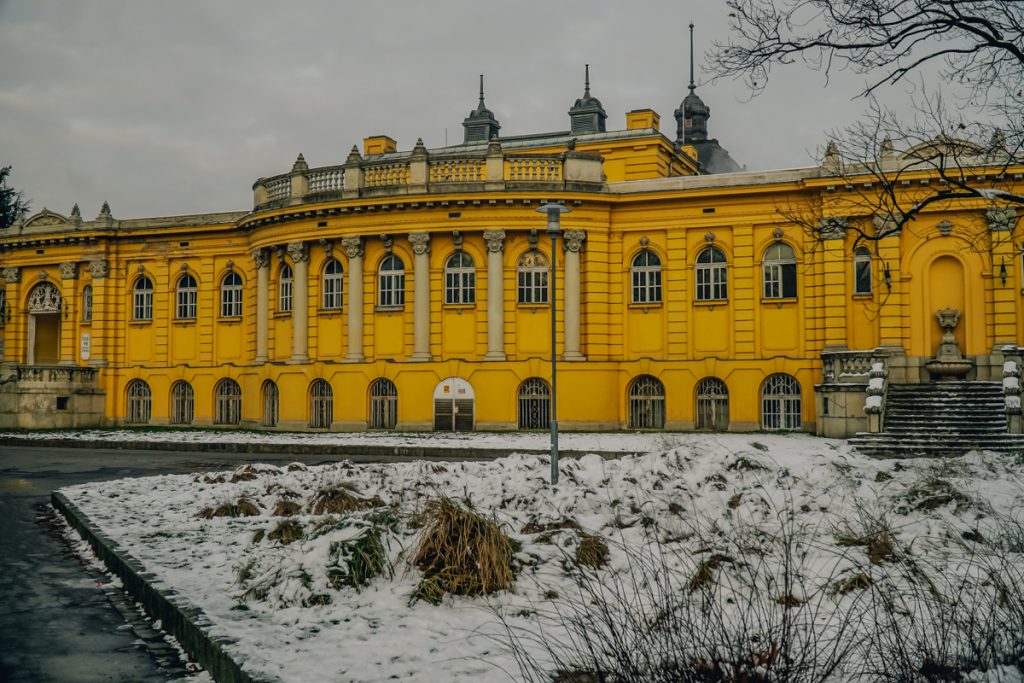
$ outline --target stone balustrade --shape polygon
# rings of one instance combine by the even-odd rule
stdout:
[[[823,383],[867,383],[872,367],[877,362],[885,362],[889,354],[876,350],[826,351],[821,353]]]
[[[20,384],[30,383],[47,384],[72,384],[81,386],[97,384],[98,368],[66,365],[18,365],[13,367],[16,381]]]
[[[345,164],[310,169],[301,158],[289,173],[257,180],[253,186],[255,211],[322,201],[423,193],[519,190],[566,191],[602,191],[604,184],[602,158],[598,155],[573,151],[553,154],[505,154],[496,142],[484,149],[456,154],[444,153],[431,155],[421,146],[408,153],[392,153],[364,160],[354,148]]]

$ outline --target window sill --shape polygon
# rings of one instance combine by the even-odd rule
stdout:
[[[191,326],[196,325],[197,321],[193,318],[188,319],[176,319],[172,320],[172,324],[176,326]]]
[[[91,320],[83,320],[79,322],[80,326],[88,327],[91,326],[91,325],[93,321]]]
[[[292,311],[277,311],[272,314],[272,317],[276,319],[279,318],[288,318],[292,316]]]
[[[785,297],[783,298],[761,298],[761,304],[765,305],[773,304],[780,308],[786,304],[795,304],[798,302],[798,298],[794,297]]]
[[[319,308],[317,311],[317,315],[323,315],[327,316],[338,315],[342,313],[344,309],[340,308]]]
[[[539,304],[517,303],[517,309],[528,309],[531,313],[535,313],[539,309],[547,310],[551,307],[548,303]]]
[[[717,306],[727,306],[729,302],[727,298],[725,299],[693,300],[693,306],[711,309]]]
[[[242,320],[242,316],[223,316],[218,318],[216,322],[231,325],[240,323]]]
[[[136,327],[150,326],[153,322],[151,318],[147,320],[132,320],[128,321],[129,326]]]
[[[852,295],[852,299],[855,300],[869,301],[873,299],[873,293],[867,292],[869,293],[856,293]]]
[[[395,312],[400,312],[404,311],[404,306],[381,306],[379,305],[374,308],[375,312],[384,312],[388,313]]]
[[[476,308],[476,303],[467,303],[465,304],[444,304],[443,308],[446,310],[453,310],[460,313],[464,310],[472,310]]]

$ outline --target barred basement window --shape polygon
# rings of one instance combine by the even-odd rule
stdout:
[[[82,322],[91,322],[93,317],[93,289],[91,285],[87,285],[83,288],[82,295]],[[0,302],[0,309],[4,308],[4,304]]]
[[[796,262],[794,252],[789,245],[782,243],[775,243],[766,250],[763,259],[763,295],[764,299],[785,298],[793,298],[797,297],[796,278]]]
[[[637,254],[633,259],[631,268],[632,290],[631,304],[660,304],[662,300],[662,268],[660,258],[652,251],[645,249]]]
[[[696,301],[709,301],[724,300],[728,299],[727,282],[727,261],[724,253],[716,247],[707,247],[699,253],[695,264],[696,286]]]
[[[872,259],[870,250],[862,246],[855,251],[853,260],[854,268],[855,294],[871,294],[873,285],[872,280]]]
[[[151,321],[153,314],[153,286],[152,282],[148,277],[142,276],[137,279],[133,287],[133,320],[140,321]]]
[[[382,261],[379,271],[378,280],[378,306],[392,308],[403,307],[405,303],[405,289],[404,264],[398,256],[391,254]]]
[[[267,380],[263,383],[262,392],[262,401],[263,407],[261,425],[267,427],[273,427],[277,425],[279,414],[279,392],[276,383],[271,380]]]
[[[550,428],[551,397],[549,384],[541,378],[529,378],[520,385],[518,396],[518,429],[546,429]]]
[[[549,296],[548,289],[548,260],[542,253],[536,250],[529,250],[520,259],[517,267],[518,289],[518,304],[532,304],[547,305]]]
[[[128,383],[126,391],[127,397],[127,405],[126,422],[134,424],[145,424],[150,422],[151,414],[151,390],[148,384],[139,378]]]
[[[696,389],[696,412],[695,427],[699,430],[724,431],[728,429],[729,417],[728,388],[722,380],[714,377],[708,377],[699,382]]]
[[[323,272],[322,281],[323,288],[322,305],[322,309],[333,310],[339,310],[342,308],[343,280],[343,271],[341,263],[332,258],[326,265]]]
[[[793,377],[786,374],[776,374],[768,377],[762,386],[761,398],[762,408],[762,428],[768,430],[780,430],[799,429],[801,425],[801,392],[799,382]]]
[[[224,276],[221,286],[221,317],[229,318],[232,317],[241,317],[242,313],[242,305],[243,283],[241,278],[236,272],[230,272]]]
[[[172,387],[171,398],[172,396],[172,409],[170,422],[173,424],[191,424],[194,417],[194,394],[193,389],[189,383],[180,379]]]
[[[293,286],[293,273],[292,268],[286,264],[281,267],[279,277],[279,289],[278,312],[284,313],[291,312],[292,308]]]
[[[176,288],[176,295],[175,318],[181,320],[189,320],[197,318],[197,283],[194,277],[189,274],[184,274],[178,281]]]
[[[395,384],[389,380],[384,378],[373,381],[370,388],[370,429],[394,429],[397,424],[397,405],[398,393]]]
[[[309,426],[313,428],[328,429],[333,421],[333,391],[328,382],[322,379],[316,379],[310,386],[310,409]]]
[[[215,423],[234,425],[241,424],[241,389],[237,382],[231,379],[225,378],[218,383],[215,390]]]
[[[657,379],[648,375],[642,375],[633,380],[629,386],[628,393],[628,428],[633,429],[663,429],[665,422],[665,392],[664,385]]]
[[[447,261],[445,268],[445,304],[450,305],[475,304],[475,268],[473,260],[468,254],[461,250],[454,253]]]

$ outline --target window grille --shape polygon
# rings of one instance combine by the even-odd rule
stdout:
[[[133,288],[133,319],[137,321],[148,321],[152,320],[153,312],[153,285],[151,280],[144,276],[137,279]]]
[[[726,431],[729,423],[729,400],[727,386],[722,380],[714,377],[702,379],[698,384],[696,390],[696,413],[695,426],[697,430]]]
[[[762,386],[762,428],[768,430],[782,430],[799,429],[801,425],[801,394],[800,385],[794,377],[784,374],[776,374],[768,377]]]
[[[197,318],[197,283],[194,277],[189,274],[184,274],[178,281],[176,289],[176,298],[175,317],[180,320],[189,320]]]
[[[130,381],[127,387],[127,407],[126,422],[134,424],[146,424],[150,422],[151,414],[151,390],[148,384],[144,381],[140,379]]]
[[[194,417],[194,394],[193,389],[189,383],[180,379],[172,387],[172,401],[171,424],[191,424]]]
[[[311,384],[310,393],[310,410],[309,427],[314,428],[329,429],[333,420],[333,390],[326,380],[318,379]]]
[[[536,250],[529,250],[520,259],[517,267],[518,289],[518,304],[548,305],[549,294],[548,277],[548,259],[540,252]]]
[[[378,283],[378,300],[379,306],[392,308],[403,307],[405,303],[405,285],[404,264],[398,256],[391,254],[382,261],[379,272]]]
[[[447,261],[445,268],[445,304],[452,305],[475,304],[475,270],[474,263],[471,257],[463,251],[459,250],[454,253]]]
[[[709,301],[724,300],[728,299],[727,276],[727,261],[724,253],[716,247],[707,247],[699,253],[695,264],[696,287],[696,301]]]
[[[87,285],[83,288],[82,295],[82,322],[91,322],[93,318],[93,289],[91,285]],[[0,304],[0,308],[4,308],[2,304]]]
[[[242,313],[242,303],[243,285],[241,277],[236,272],[230,272],[222,279],[221,290],[221,317],[241,317]]]
[[[238,383],[231,379],[225,378],[218,383],[215,390],[215,422],[219,424],[238,425],[241,421],[241,389]]]
[[[291,312],[292,308],[293,286],[293,273],[292,268],[286,264],[281,267],[279,278],[279,288],[278,311],[282,313]]]
[[[373,382],[370,389],[370,429],[395,429],[397,422],[398,393],[395,384],[389,380],[381,378]]]
[[[652,251],[645,249],[637,254],[633,259],[631,268],[632,290],[631,303],[636,304],[662,304],[662,268],[660,258]]]
[[[323,286],[322,305],[323,309],[332,310],[339,310],[342,308],[343,290],[343,272],[341,263],[332,258],[326,265],[323,272],[322,281]]]
[[[264,381],[262,389],[262,399],[263,407],[261,425],[267,427],[276,427],[279,417],[279,392],[276,383],[271,380]]]
[[[791,247],[783,243],[775,243],[766,250],[763,261],[763,297],[767,299],[782,298],[793,298],[797,297],[796,280],[796,262],[794,253]]]
[[[630,429],[663,429],[665,422],[665,394],[664,385],[657,379],[648,375],[641,375],[631,382],[628,392],[628,402],[629,406],[628,425]]]
[[[520,385],[518,396],[518,428],[523,429],[546,429],[550,428],[551,398],[549,386],[547,382],[539,378],[529,378]]]
[[[856,250],[853,258],[854,268],[855,294],[871,294],[873,285],[872,278],[872,259],[870,250],[866,248],[862,247]]]

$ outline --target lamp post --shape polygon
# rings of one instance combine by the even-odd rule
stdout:
[[[550,415],[551,461],[551,484],[555,486],[558,482],[558,434],[557,411],[557,364],[556,341],[556,272],[557,254],[556,250],[557,238],[561,232],[560,225],[560,215],[571,210],[558,203],[548,203],[538,207],[537,212],[547,214],[547,226],[546,231],[551,239],[550,307],[551,311],[551,411]]]

